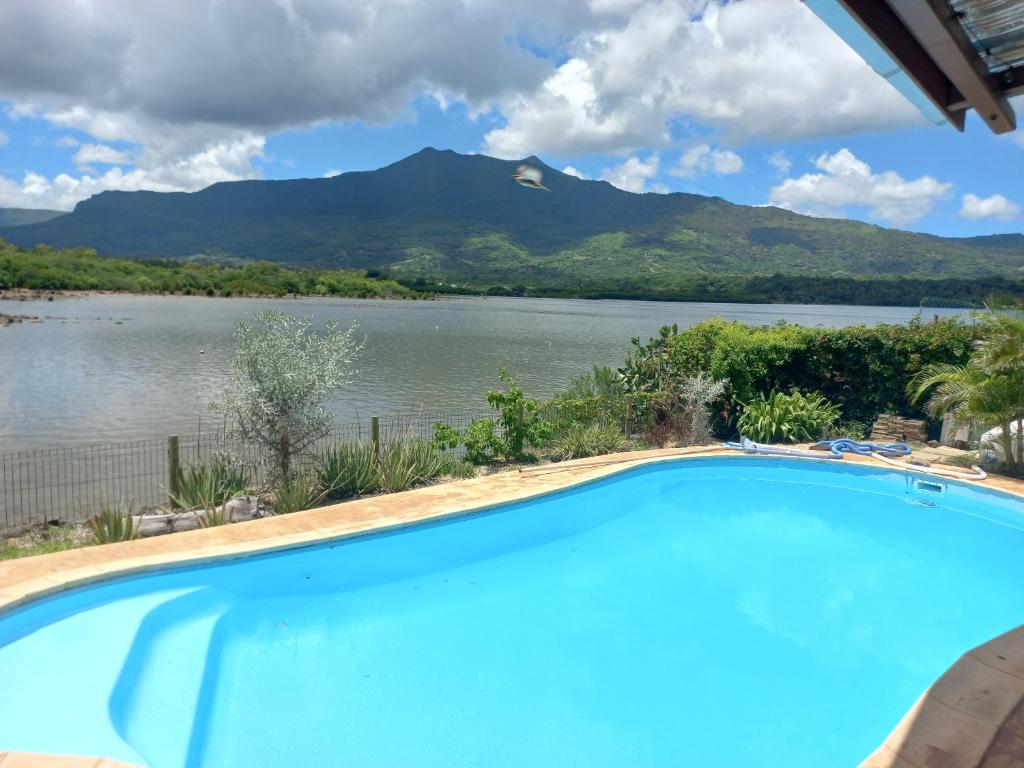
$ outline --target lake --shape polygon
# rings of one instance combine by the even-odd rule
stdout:
[[[366,342],[357,377],[331,405],[340,422],[371,416],[485,408],[483,393],[498,383],[497,370],[504,365],[531,396],[546,398],[593,365],[620,366],[633,336],[650,337],[663,325],[677,323],[681,328],[715,315],[757,324],[785,320],[804,325],[838,327],[859,323],[906,322],[919,312],[911,308],[792,305],[760,305],[506,298],[461,298],[414,302],[322,298],[272,299],[99,295],[44,301],[1,301],[0,312],[45,318],[0,328],[0,450],[156,437],[213,430],[217,424],[208,407],[225,386],[232,349],[231,332],[236,322],[266,308],[348,324],[357,319]],[[935,309],[925,314],[956,314],[959,310]]]

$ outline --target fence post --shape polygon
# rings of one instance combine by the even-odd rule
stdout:
[[[179,494],[178,480],[180,471],[180,462],[179,439],[179,435],[172,435],[168,437],[168,491],[171,498],[172,506],[177,506],[173,499]]]
[[[373,416],[371,419],[371,441],[375,457],[380,458],[380,430],[379,417]]]
[[[625,406],[625,418],[624,431],[627,438],[631,437],[632,429],[632,398],[628,397],[627,396]]]

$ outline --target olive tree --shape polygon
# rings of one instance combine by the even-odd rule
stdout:
[[[223,416],[228,437],[255,447],[268,475],[268,480],[287,480],[291,477],[293,458],[309,451],[315,443],[329,432],[333,416],[323,406],[330,396],[350,381],[355,372],[353,365],[363,343],[355,338],[356,323],[342,332],[335,321],[325,321],[323,334],[313,328],[310,317],[300,318],[266,309],[255,316],[255,322],[240,321],[233,332],[235,347],[230,382],[222,398],[211,406]]]

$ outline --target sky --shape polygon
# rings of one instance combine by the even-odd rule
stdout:
[[[191,0],[5,0],[0,6],[0,207],[67,209],[103,189],[193,191],[219,181],[311,177],[382,167],[426,146],[514,159],[535,155],[554,168],[640,193],[690,192],[751,205],[774,205],[815,216],[837,216],[950,237],[1024,231],[1024,132],[994,136],[972,112],[964,133],[929,123],[799,0]]]

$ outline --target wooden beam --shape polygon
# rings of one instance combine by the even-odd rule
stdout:
[[[995,133],[1006,133],[1016,129],[1015,115],[995,76],[991,74],[947,0],[887,0],[908,31],[914,36],[931,60],[942,72],[955,89],[962,94],[962,101],[972,106]],[[946,104],[960,104],[961,100],[951,96]]]
[[[949,104],[957,104],[962,98],[960,93],[901,19],[885,0],[837,0],[847,11],[897,63],[900,67],[957,130],[963,131],[966,107],[952,109]]]
[[[1024,94],[1024,65],[1020,65],[999,73],[995,76],[1001,87],[1001,94],[1007,98],[1018,95]],[[971,104],[961,96],[959,100],[953,101],[948,105],[951,110],[971,108]]]

